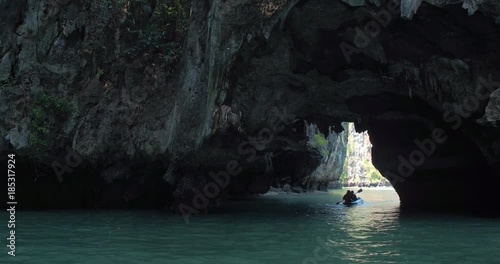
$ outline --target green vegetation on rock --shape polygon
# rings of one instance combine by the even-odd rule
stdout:
[[[374,166],[371,162],[365,162],[364,166],[366,173],[367,171],[366,177],[368,181],[369,181],[371,185],[377,185],[383,183],[385,179],[381,174]]]
[[[329,151],[327,147],[328,145],[328,140],[321,134],[315,134],[313,140],[313,147],[319,151],[323,156],[327,156],[329,153]]]
[[[347,163],[344,163],[344,167],[342,173],[339,178],[339,180],[341,185],[347,185],[348,181],[347,170]]]
[[[48,147],[50,138],[54,136],[58,127],[66,121],[73,111],[73,105],[62,99],[60,99],[42,92],[35,97],[30,108],[30,120],[28,130],[29,130],[28,137],[28,144],[35,152],[41,152]]]
[[[129,6],[125,14],[125,20],[123,24],[126,33],[126,37],[131,46],[126,47],[124,51],[125,55],[131,57],[147,54],[156,54],[169,66],[175,65],[179,60],[182,55],[182,46],[188,30],[190,13],[190,0],[179,0],[169,1],[159,0],[150,14],[143,10],[144,1],[134,0],[128,1]],[[148,20],[144,18],[150,16]]]
[[[8,86],[16,82],[17,81],[14,77],[10,76],[9,78],[2,80],[0,80],[0,87],[3,87]]]

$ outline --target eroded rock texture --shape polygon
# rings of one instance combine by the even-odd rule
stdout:
[[[368,131],[373,142],[373,164],[394,184],[404,206],[430,208],[477,208],[478,201],[465,196],[467,187],[476,182],[494,185],[499,183],[498,93],[500,52],[500,28],[495,22],[494,9],[480,9],[470,17],[461,4],[434,6],[423,3],[411,20],[401,19],[399,1],[364,1],[365,7],[343,1],[319,0],[232,0],[194,1],[191,6],[189,28],[178,68],[163,59],[167,48],[149,49],[134,55],[121,53],[139,42],[129,36],[123,7],[136,10],[139,27],[146,27],[159,5],[157,1],[106,1],[0,1],[2,19],[0,65],[2,116],[0,131],[4,139],[0,144],[1,152],[16,151],[26,162],[24,204],[35,206],[150,206],[177,209],[180,204],[194,206],[192,197],[220,178],[210,176],[229,171],[235,176],[209,199],[208,208],[216,204],[221,197],[264,193],[284,182],[303,189],[316,189],[324,185],[323,178],[314,176],[325,160],[307,144],[306,124],[316,124],[323,135],[343,132],[342,121],[355,122],[357,131]],[[29,139],[37,95],[42,91],[55,98],[46,100],[50,106],[72,105],[74,110],[49,120],[51,127],[42,161],[32,156],[36,152]],[[81,159],[60,184],[51,167],[54,160],[67,165],[66,155],[73,152]],[[486,193],[482,205],[499,201],[493,194]],[[342,168],[341,153],[331,169]]]

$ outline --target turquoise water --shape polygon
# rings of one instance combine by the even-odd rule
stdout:
[[[17,212],[17,238],[16,257],[8,257],[6,246],[0,258],[0,263],[170,263],[174,264],[215,263],[284,263],[288,264],[313,263],[500,263],[500,220],[457,216],[427,215],[400,215],[397,194],[392,190],[367,190],[360,195],[367,202],[362,205],[350,207],[335,204],[343,194],[341,190],[304,195],[266,195],[257,198],[228,202],[213,215],[191,217],[191,222],[188,226],[181,216],[151,211],[89,211]],[[7,214],[1,213],[1,219],[7,224]],[[318,240],[328,243],[323,248]],[[6,228],[2,229],[4,237]]]

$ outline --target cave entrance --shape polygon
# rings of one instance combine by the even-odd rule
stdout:
[[[343,122],[355,122],[355,130],[369,136],[371,162],[366,159],[347,161],[342,183],[348,185],[372,185],[366,178],[370,170],[376,175],[381,174],[397,192],[404,207],[440,210],[482,208],[489,210],[498,204],[499,198],[493,192],[481,191],[481,202],[473,198],[475,191],[470,184],[500,185],[498,170],[497,148],[491,144],[498,141],[497,131],[479,124],[482,112],[459,116],[452,111],[472,89],[482,83],[471,78],[490,66],[477,63],[491,57],[488,48],[477,49],[476,36],[463,33],[471,30],[455,23],[468,19],[463,12],[444,17],[440,11],[432,7],[419,11],[419,18],[411,22],[397,18],[364,48],[347,59],[340,47],[346,43],[352,43],[356,26],[373,19],[369,11],[364,14],[338,1],[302,1],[289,11],[281,26],[277,26],[264,38],[257,38],[243,43],[231,73],[235,89],[227,101],[235,100],[240,105],[249,105],[244,122],[250,131],[257,131],[265,125],[263,121],[277,119],[274,109],[285,109],[297,119],[317,126],[306,126],[306,134],[302,122],[295,122],[280,132],[274,143],[266,151],[266,162],[261,162],[261,175],[252,186],[247,193],[264,192],[268,184],[278,188],[300,187],[309,190],[324,190],[341,177],[346,148],[342,136]],[[442,44],[442,36],[448,35],[452,27],[457,34],[466,36],[469,44],[447,50]],[[372,163],[376,169],[362,169],[356,175],[350,171],[349,163],[354,167]],[[450,25],[436,28],[429,34],[419,34],[439,24]],[[485,20],[490,32],[498,32]],[[475,50],[474,60],[465,55]],[[242,188],[251,184],[241,183]]]
[[[376,169],[372,162],[372,145],[367,131],[359,132],[355,131],[354,123],[347,123],[348,131],[348,140],[346,154],[346,158],[344,162],[343,171],[340,177],[340,185],[343,187],[391,187],[390,181],[383,177],[377,168]]]
[[[469,211],[486,212],[497,210],[494,205],[498,202],[498,197],[494,193],[480,190],[481,196],[479,201],[474,198],[479,188],[473,188],[483,183],[498,185],[499,181],[485,153],[478,136],[478,127],[474,120],[468,120],[453,114],[440,113],[422,99],[384,94],[380,96],[372,96],[358,97],[347,101],[349,109],[361,116],[361,121],[356,123],[356,130],[361,131],[367,131],[372,145],[372,163],[392,185],[399,195],[402,208],[420,209],[442,211],[454,211],[465,212]]]

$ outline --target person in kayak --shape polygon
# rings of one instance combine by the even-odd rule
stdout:
[[[343,197],[343,201],[344,199],[345,203],[350,203],[356,201],[358,199],[354,192],[355,191],[348,190],[344,196]]]
[[[350,203],[351,201],[350,194],[350,190],[348,190],[344,196],[342,197],[344,198],[342,198],[345,203]]]
[[[353,202],[357,200],[358,198],[354,192],[354,191],[351,190],[350,193],[351,202]]]

